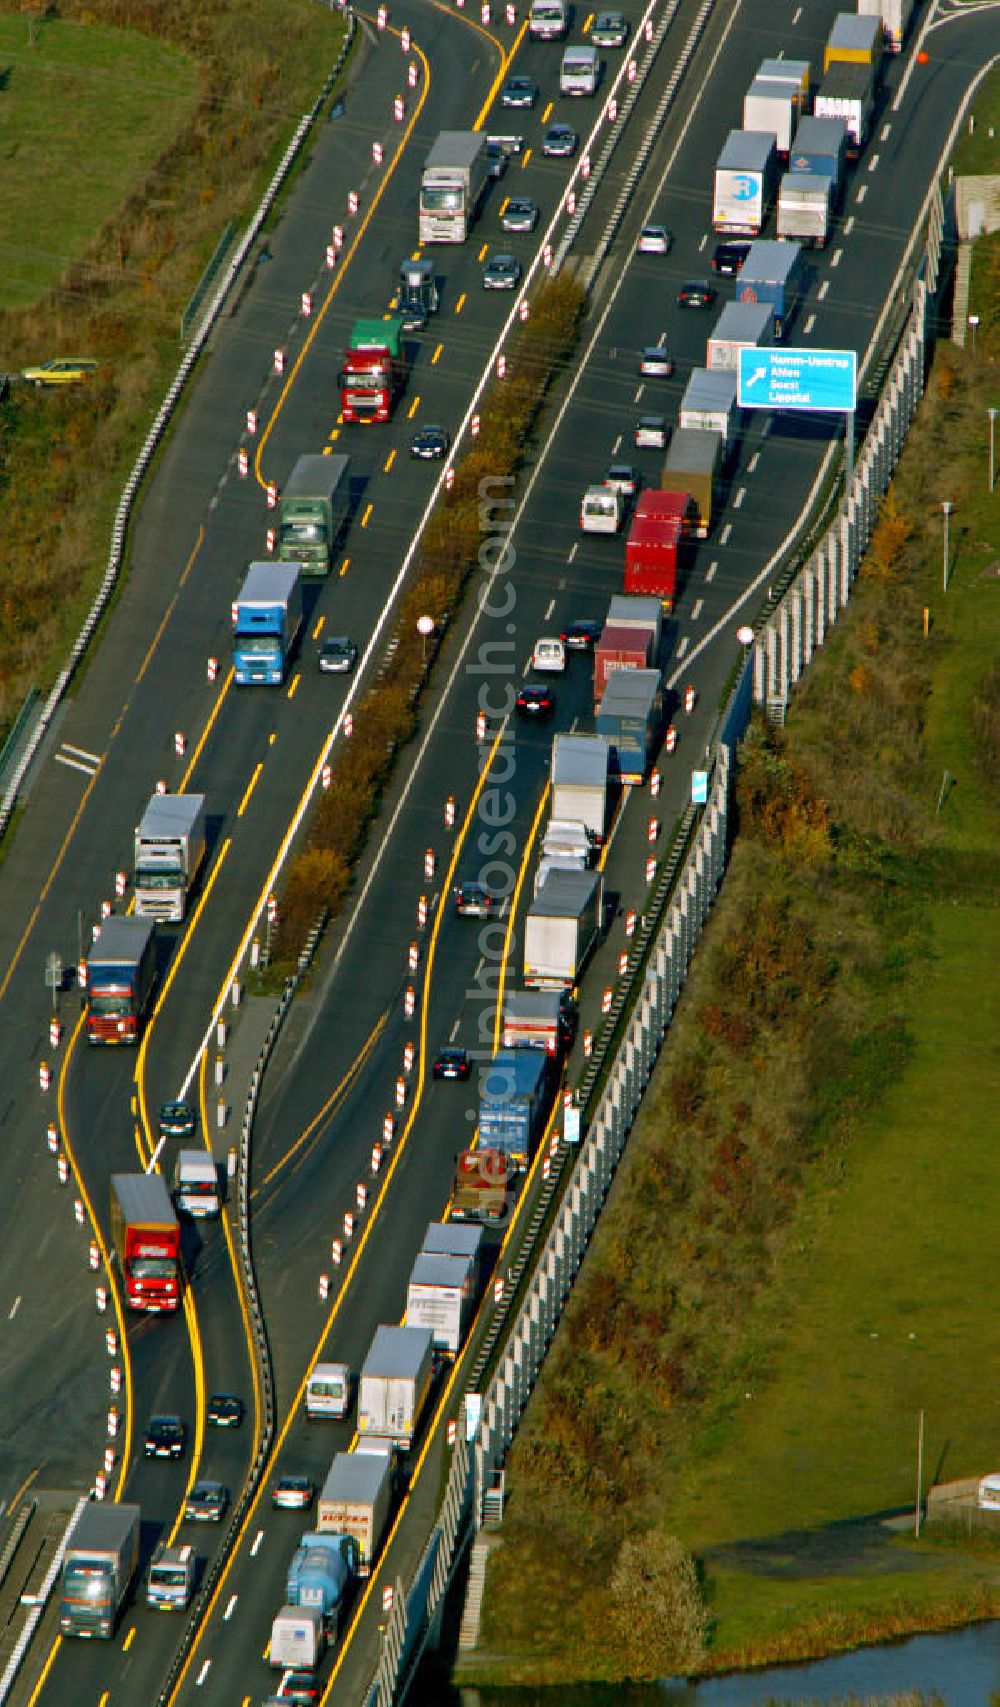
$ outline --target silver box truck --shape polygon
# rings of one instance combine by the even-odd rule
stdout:
[[[678,419],[679,427],[713,431],[718,433],[724,445],[728,446],[738,430],[740,415],[736,400],[737,380],[736,373],[729,369],[695,368],[692,372],[681,401]]]
[[[773,312],[768,304],[734,302],[726,305],[707,341],[706,352],[706,367],[712,371],[725,370],[738,371],[739,349],[763,347],[773,344]]]
[[[369,1575],[388,1521],[392,1484],[392,1462],[389,1454],[356,1451],[336,1453],[320,1492],[317,1511],[317,1528],[320,1533],[346,1534],[354,1538],[358,1547],[358,1575],[364,1577]]]
[[[207,847],[205,801],[204,794],[154,794],[147,805],[134,835],[134,895],[136,916],[178,923],[184,918],[188,896],[205,856]]]
[[[409,1278],[405,1318],[407,1326],[429,1329],[436,1353],[455,1358],[461,1346],[474,1297],[471,1259],[456,1255],[422,1252],[416,1258]]]
[[[279,534],[279,556],[284,560],[301,564],[304,572],[311,575],[327,575],[331,569],[334,549],[348,519],[350,508],[350,458],[346,455],[305,454],[299,457],[281,494]]]
[[[64,1635],[111,1639],[119,1613],[127,1597],[138,1568],[140,1543],[140,1506],[133,1504],[105,1504],[93,1502],[84,1507],[71,1533],[62,1564],[59,1631]]]
[[[599,737],[563,733],[555,736],[551,755],[552,816],[561,820],[574,820],[584,825],[596,841],[603,840],[607,824],[609,753],[608,744]]]
[[[431,1387],[434,1366],[432,1335],[426,1328],[383,1326],[378,1328],[360,1375],[358,1409],[358,1432],[362,1435],[386,1436],[404,1451],[408,1449],[416,1433]]]
[[[531,988],[571,989],[578,981],[584,963],[598,936],[602,922],[603,884],[600,871],[569,872],[551,872],[526,913],[524,940],[524,983]]]
[[[780,240],[793,240],[816,249],[824,248],[829,236],[834,202],[834,179],[828,175],[809,172],[792,171],[783,175],[779,187],[777,209],[777,233]]]

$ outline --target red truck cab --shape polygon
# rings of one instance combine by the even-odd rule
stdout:
[[[90,1044],[137,1044],[142,1021],[156,981],[156,929],[154,919],[114,915],[104,921],[86,965],[86,990],[87,996],[86,1035]]]
[[[112,1239],[124,1286],[127,1306],[131,1309],[159,1313],[176,1311],[180,1303],[183,1277],[180,1242],[180,1225],[163,1177],[158,1174],[116,1174],[111,1177],[110,1206]]]
[[[341,417],[345,423],[387,422],[404,387],[406,374],[406,358],[401,318],[358,320],[353,327],[339,376]]]

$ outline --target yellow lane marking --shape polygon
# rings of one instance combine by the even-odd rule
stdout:
[[[238,818],[243,816],[257,782],[263,769],[263,761],[256,765],[236,813]]]
[[[397,454],[395,446],[389,453],[383,468],[384,473],[390,472]]]
[[[420,397],[419,394],[414,397],[412,402],[408,411],[408,419],[412,420],[416,414],[420,401]]]
[[[432,357],[431,365],[436,365],[443,351],[444,347],[443,343],[438,343]]]

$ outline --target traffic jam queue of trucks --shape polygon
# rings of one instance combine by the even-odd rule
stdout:
[[[290,1559],[285,1582],[285,1602],[273,1618],[267,1657],[274,1669],[300,1668],[314,1672],[343,1626],[356,1582],[371,1575],[398,1496],[400,1461],[414,1443],[425,1414],[439,1366],[458,1355],[480,1290],[482,1229],[443,1223],[429,1224],[408,1283],[404,1326],[379,1326],[358,1377],[356,1441],[351,1451],[336,1451],[318,1497],[315,1528],[301,1536]],[[319,1422],[346,1418],[354,1396],[349,1371],[342,1365],[317,1364],[307,1379],[305,1399],[307,1418]]]
[[[823,54],[823,78],[811,106],[811,66],[807,60],[764,58],[750,84],[743,102],[743,128],[729,133],[713,176],[712,224],[719,234],[750,239],[735,281],[736,300],[724,306],[707,341],[705,365],[693,370],[681,400],[677,424],[666,450],[658,488],[645,488],[633,503],[611,484],[588,486],[581,501],[580,527],[587,534],[616,535],[627,527],[623,587],[626,594],[652,596],[670,613],[695,540],[709,537],[722,476],[742,426],[736,386],[740,349],[762,348],[784,339],[801,302],[805,276],[803,249],[823,249],[844,199],[849,162],[857,159],[869,135],[883,52],[899,52],[912,10],[912,0],[858,0],[858,12],[837,15]],[[761,236],[775,202],[777,240]]]

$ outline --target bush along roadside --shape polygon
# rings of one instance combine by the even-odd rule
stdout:
[[[325,907],[334,916],[348,893],[352,866],[359,855],[397,753],[414,732],[420,695],[475,564],[483,531],[481,484],[514,476],[552,384],[565,367],[575,347],[585,302],[584,290],[566,275],[546,281],[532,300],[530,319],[519,326],[511,347],[505,379],[495,381],[481,410],[481,433],[456,464],[454,484],[443,494],[425,529],[412,579],[404,592],[378,681],[355,706],[352,735],[339,741],[333,755],[330,786],[321,792],[302,847],[292,858],[279,901],[278,920],[272,942],[272,961],[291,964],[310,926]],[[415,625],[422,615],[431,616],[435,628],[425,647]]]
[[[610,1197],[509,1458],[503,1544],[491,1551],[479,1650],[459,1659],[459,1681],[533,1684],[657,1677],[790,1660],[997,1613],[994,1560],[886,1531],[869,1514],[905,1506],[913,1491],[912,1440],[921,1406],[947,1440],[947,1475],[972,1475],[995,1461],[995,1418],[984,1403],[975,1334],[993,1335],[992,1317],[969,1311],[977,1289],[955,1279],[955,1263],[987,1271],[993,1232],[976,1214],[995,1098],[978,1056],[952,1037],[944,1059],[923,1008],[949,954],[948,984],[982,1008],[998,948],[1000,525],[986,490],[985,425],[1000,326],[978,360],[943,347],[849,607],[803,681],[782,731],[755,720],[741,750],[734,857]],[[926,1094],[953,1073],[965,1120],[959,1143]],[[942,593],[940,500],[953,501],[951,581]],[[868,1521],[872,1540],[860,1551],[854,1523]],[[633,1620],[637,1604],[656,1604],[660,1617]],[[897,1173],[915,1189],[894,1193]],[[978,941],[982,967],[968,971]]]

